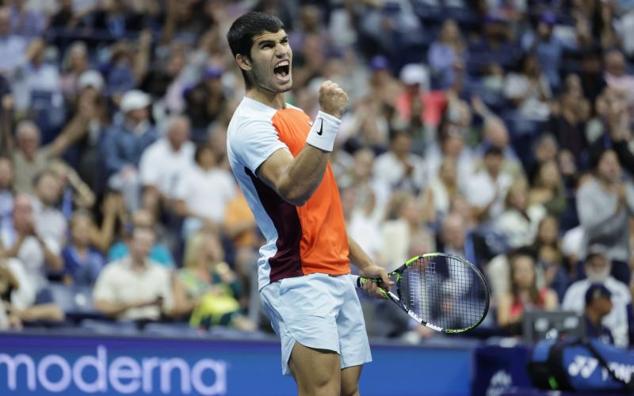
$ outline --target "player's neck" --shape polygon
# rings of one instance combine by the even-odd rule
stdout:
[[[280,92],[275,93],[267,91],[254,87],[246,91],[246,96],[252,99],[262,103],[270,107],[277,109],[281,109],[285,107],[284,94]]]

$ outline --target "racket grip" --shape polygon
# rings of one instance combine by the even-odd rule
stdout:
[[[367,282],[371,282],[374,280],[355,275],[353,275],[355,284],[359,288],[363,288],[363,287]],[[377,291],[382,298],[387,299],[389,298],[386,290],[381,287],[377,290]],[[380,286],[380,283],[376,283],[379,285]],[[380,282],[380,278],[378,281]]]

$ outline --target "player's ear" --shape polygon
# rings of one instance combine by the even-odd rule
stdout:
[[[239,67],[243,70],[248,71],[252,69],[251,61],[248,57],[241,54],[237,54],[236,57],[236,61]]]

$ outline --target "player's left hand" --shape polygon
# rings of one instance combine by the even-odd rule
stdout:
[[[393,285],[393,281],[389,277],[386,270],[382,267],[375,264],[371,264],[363,269],[361,273],[363,276],[371,278],[380,278],[383,283],[383,289],[390,289]],[[375,282],[365,282],[363,285],[363,289],[370,294],[374,296],[382,298],[386,298],[385,293]]]

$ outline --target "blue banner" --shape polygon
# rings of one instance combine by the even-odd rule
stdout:
[[[19,334],[1,334],[0,339],[0,395],[40,396],[55,395],[193,395],[282,396],[296,394],[293,378],[281,376],[280,351],[279,343],[272,341],[186,339],[131,337],[48,336]],[[363,396],[414,395],[460,396],[469,394],[472,375],[472,349],[468,347],[412,347],[377,345],[372,347],[374,362],[364,367],[360,385]]]

